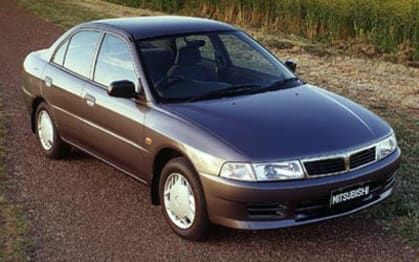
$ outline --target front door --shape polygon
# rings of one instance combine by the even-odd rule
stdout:
[[[93,81],[85,85],[82,96],[85,100],[83,112],[85,112],[84,118],[85,120],[82,128],[83,132],[83,143],[90,152],[121,169],[141,178],[142,174],[143,159],[146,152],[144,148],[144,133],[145,107],[136,103],[135,99],[119,98],[108,96],[107,89],[113,81],[128,80],[138,86],[139,79],[135,71],[131,54],[126,42],[118,36],[109,34],[105,34],[97,56],[95,69],[93,75]]]

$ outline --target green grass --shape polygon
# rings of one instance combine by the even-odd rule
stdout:
[[[419,60],[419,0],[282,0],[232,0],[228,1],[220,0],[108,0],[106,1],[122,4],[133,7],[143,7],[166,12],[201,16],[213,18],[248,27],[262,27],[272,32],[280,31],[289,34],[295,34],[309,39],[331,43],[340,40],[349,41],[355,44],[362,43],[374,45],[380,52],[393,53],[403,53],[410,59]]]
[[[6,173],[3,162],[5,149],[4,146],[4,139],[5,135],[4,130],[4,121],[1,110],[0,113],[0,261],[25,261],[29,260],[28,253],[30,243],[27,236],[28,228],[22,207],[19,205],[13,204],[8,198],[7,193],[12,182]]]
[[[59,25],[63,28],[66,29],[74,25],[79,24],[86,21],[99,19],[105,17],[100,14],[96,12],[91,12],[89,8],[84,9],[79,6],[72,3],[72,1],[44,1],[22,0],[18,0],[25,6],[36,14],[46,18],[53,23]]]
[[[161,13],[148,10],[141,10],[139,9],[134,12],[119,5],[113,4],[98,0],[85,0],[83,1],[61,0],[16,0],[22,5],[31,11],[53,23],[58,25],[64,29],[67,29],[75,25],[88,21],[119,16],[141,16],[158,15]]]
[[[400,103],[400,107],[397,111],[388,109],[384,105],[376,106],[372,105],[369,107],[386,119],[392,125],[396,132],[403,156],[400,173],[400,183],[398,192],[385,202],[373,208],[368,211],[374,218],[382,222],[383,227],[395,232],[400,233],[416,245],[419,246],[419,114],[411,114],[411,109],[402,107],[404,103]],[[17,0],[29,9],[52,22],[66,28],[81,22],[93,19],[105,17],[147,15],[160,14],[149,10],[128,8],[112,4],[106,4],[102,1],[98,0],[85,0],[81,2],[69,0]],[[260,30],[256,31],[249,31],[265,44],[270,47],[293,44],[288,41],[280,41],[268,31]],[[364,97],[356,93],[345,93],[345,89],[333,89],[334,92],[340,93],[364,105],[368,105],[368,100]],[[316,46],[310,47],[305,50],[317,53],[320,49]],[[202,1],[202,3],[219,2],[216,0],[210,1]],[[397,90],[392,90],[392,92],[400,92]],[[394,1],[399,3],[402,1]],[[360,3],[364,1],[357,1]]]
[[[397,231],[409,239],[419,247],[419,117],[402,112],[389,111],[382,109],[378,112],[392,125],[397,135],[399,145],[402,151],[402,157],[401,168],[399,172],[400,176],[400,181],[396,193],[384,203],[375,207],[371,211],[375,218],[380,219],[390,229]]]

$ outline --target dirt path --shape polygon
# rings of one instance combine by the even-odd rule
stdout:
[[[23,203],[28,209],[28,216],[33,229],[34,250],[33,259],[37,261],[217,261],[308,261],[346,261],[350,260],[381,261],[418,261],[419,253],[409,247],[400,239],[383,231],[365,212],[346,218],[319,224],[290,229],[260,232],[246,232],[218,228],[207,243],[195,243],[184,241],[173,235],[161,216],[160,209],[151,205],[148,196],[148,189],[110,167],[84,154],[79,154],[63,161],[52,161],[45,158],[41,153],[29,127],[29,119],[21,99],[19,90],[21,66],[24,57],[29,51],[48,46],[62,32],[59,28],[38,18],[19,7],[13,1],[0,1],[0,89],[7,127],[7,166],[11,175],[16,179],[16,201]]]

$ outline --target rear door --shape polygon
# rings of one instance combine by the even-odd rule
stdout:
[[[81,117],[83,113],[83,104],[85,103],[81,96],[83,89],[89,78],[93,62],[94,55],[98,45],[101,33],[97,31],[78,31],[64,41],[57,49],[49,65],[45,70],[43,78],[45,84],[43,88],[43,95],[53,112],[59,132],[66,139],[76,143],[81,139],[82,135],[80,131],[82,126],[81,121]]]
[[[99,157],[136,176],[141,178],[143,156],[147,152],[144,148],[144,122],[146,107],[139,104],[134,99],[120,98],[112,97],[108,95],[107,90],[111,83],[115,81],[127,80],[133,82],[136,86],[138,91],[139,83],[139,78],[135,69],[132,57],[132,53],[127,42],[121,36],[106,33],[104,37],[97,55],[94,72],[92,78],[94,80],[84,86],[83,97],[86,101],[83,105],[84,117],[86,121],[83,125],[83,144],[87,146],[87,149]]]

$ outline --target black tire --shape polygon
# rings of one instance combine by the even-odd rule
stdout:
[[[175,233],[183,238],[188,239],[186,240],[201,241],[208,238],[209,224],[204,194],[198,175],[190,162],[184,157],[178,157],[169,161],[162,170],[159,185],[159,193],[162,211],[167,222]],[[194,195],[195,203],[195,218],[191,226],[187,229],[183,229],[174,224],[171,220],[166,210],[164,198],[164,185],[170,174],[179,173],[187,180],[190,185]]]
[[[71,151],[71,147],[67,144],[61,140],[60,136],[56,127],[55,120],[48,105],[43,102],[36,108],[35,121],[35,131],[38,142],[43,153],[48,157],[54,159],[58,159],[63,157],[67,155]],[[52,145],[50,149],[45,149],[42,144],[38,129],[38,119],[42,111],[46,112],[52,121],[53,133]]]

